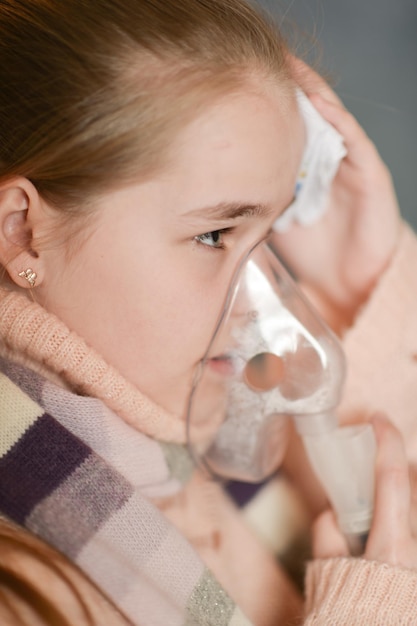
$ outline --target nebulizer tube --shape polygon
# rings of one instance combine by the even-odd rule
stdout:
[[[260,482],[273,473],[281,463],[286,447],[288,420],[292,419],[305,447],[311,466],[324,488],[336,514],[340,528],[346,536],[353,552],[358,553],[371,523],[373,510],[375,439],[370,424],[339,427],[336,412],[339,403],[345,376],[345,358],[337,338],[320,318],[298,288],[267,243],[263,242],[253,248],[241,262],[232,281],[212,339],[195,378],[188,406],[187,425],[189,446],[195,458],[213,475],[246,482]]]

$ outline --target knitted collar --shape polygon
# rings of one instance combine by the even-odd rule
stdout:
[[[134,429],[116,415],[99,399],[79,396],[50,382],[31,370],[2,359],[0,365],[0,512],[54,546],[80,567],[113,601],[133,623],[143,626],[174,624],[197,624],[217,626],[248,623],[234,603],[206,568],[191,546],[152,503],[150,498],[162,498],[178,491],[193,469],[185,448],[175,444],[160,444]]]

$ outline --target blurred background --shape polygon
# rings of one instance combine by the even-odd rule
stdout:
[[[335,90],[343,100],[348,109],[354,114],[376,145],[384,160],[390,168],[404,218],[417,230],[417,0],[257,0],[294,39],[304,59],[310,60],[329,77]]]

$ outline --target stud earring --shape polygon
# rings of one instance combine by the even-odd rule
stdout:
[[[36,280],[37,278],[37,274],[30,268],[28,268],[28,269],[21,272],[18,275],[28,281],[28,282],[32,288],[35,287]]]

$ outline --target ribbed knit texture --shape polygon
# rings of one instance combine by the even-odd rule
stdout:
[[[390,567],[373,561],[342,559],[330,559],[325,561],[318,560],[309,566],[307,578],[307,586],[306,610],[308,617],[305,622],[306,626],[414,626],[417,622],[417,578],[414,572],[406,569]]]

